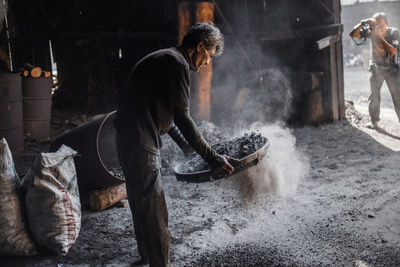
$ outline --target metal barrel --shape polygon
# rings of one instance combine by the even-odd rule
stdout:
[[[25,77],[22,80],[23,104],[23,112],[24,134],[28,140],[45,141],[50,140],[50,130],[51,108],[51,99],[52,77],[41,77],[37,78]]]
[[[96,118],[62,134],[53,141],[50,147],[50,151],[55,152],[63,143],[79,152],[74,159],[77,172],[78,182],[80,192],[86,192],[105,188],[122,183],[126,180],[122,177],[114,176],[111,171],[114,169],[120,169],[115,139],[116,133],[113,122],[117,111],[114,111]]]
[[[0,138],[5,137],[10,147],[11,151],[15,154],[24,150],[23,125],[22,98],[21,80],[20,73],[0,73]]]

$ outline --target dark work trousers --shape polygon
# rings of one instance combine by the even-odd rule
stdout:
[[[370,81],[371,94],[369,98],[369,112],[372,122],[379,121],[380,119],[380,102],[381,98],[380,91],[384,81],[385,81],[389,89],[393,102],[397,116],[400,122],[400,70],[388,71],[384,71],[376,67],[371,66],[370,69],[371,74]]]
[[[143,260],[148,258],[150,266],[167,266],[171,239],[168,227],[168,213],[161,181],[161,162],[159,153],[153,153],[144,149],[140,144],[137,144],[117,134],[116,138],[119,160],[124,173],[129,203],[133,219],[135,232],[139,253]]]

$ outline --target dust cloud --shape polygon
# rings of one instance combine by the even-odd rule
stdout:
[[[278,122],[271,124],[256,122],[249,126],[250,130],[259,132],[264,136],[268,138],[270,144],[265,157],[258,165],[243,172],[238,174],[236,178],[240,185],[241,194],[244,201],[254,201],[261,197],[270,195],[287,196],[293,195],[296,191],[298,183],[308,175],[310,167],[308,157],[296,148],[296,139],[288,128],[285,128],[283,122]]]

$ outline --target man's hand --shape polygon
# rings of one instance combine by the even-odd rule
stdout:
[[[374,18],[370,18],[362,20],[361,20],[360,24],[364,26],[364,25],[368,24],[371,25],[375,25],[376,22]]]
[[[234,170],[234,166],[238,165],[240,161],[236,159],[230,157],[226,155],[221,155],[217,154],[217,155],[213,157],[209,163],[211,168],[213,172],[216,177],[226,177],[230,175]]]

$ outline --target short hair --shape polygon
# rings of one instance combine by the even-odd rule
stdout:
[[[215,56],[218,56],[222,54],[224,47],[224,39],[223,35],[219,29],[215,26],[214,26],[212,22],[207,22],[203,23],[199,23],[189,28],[182,41],[182,47],[187,49],[191,48],[195,48],[199,43],[199,42],[203,41],[207,50],[214,48],[216,49]]]
[[[378,19],[383,19],[387,25],[388,23],[387,14],[383,12],[378,12],[376,13],[371,17],[375,19],[375,20]]]

